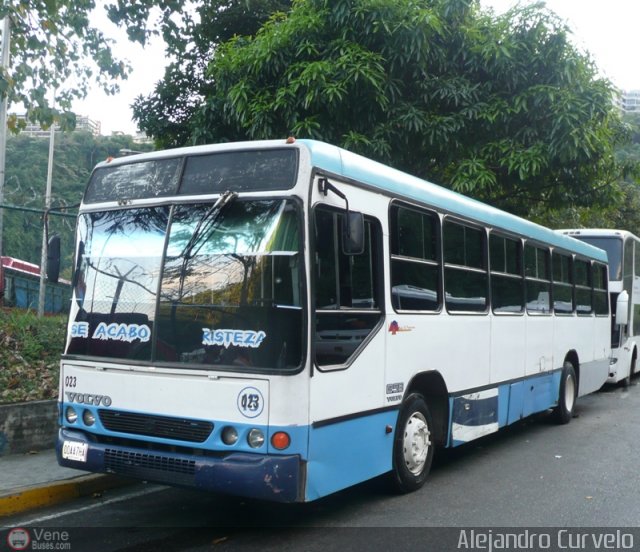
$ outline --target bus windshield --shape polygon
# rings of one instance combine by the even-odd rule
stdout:
[[[79,227],[79,250],[70,340],[66,353],[152,362],[223,367],[227,369],[292,369],[301,365],[303,352],[303,284],[301,256],[299,209],[292,200],[244,200],[232,199],[221,206],[205,203],[90,213],[81,216]]]
[[[608,256],[610,277],[611,281],[618,280],[622,280],[622,239],[617,237],[598,237],[592,236],[576,235],[575,238],[606,251]]]

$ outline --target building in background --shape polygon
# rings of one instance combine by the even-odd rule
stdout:
[[[78,115],[76,118],[76,126],[75,131],[83,131],[90,132],[94,137],[101,136],[101,122],[91,119],[87,116]],[[20,133],[35,137],[49,137],[50,131],[42,129],[39,124],[26,121],[26,128]],[[23,113],[16,116],[20,120],[26,120],[26,117]],[[56,131],[60,129],[57,124],[55,126]]]
[[[619,104],[620,109],[625,113],[640,113],[640,90],[634,90],[630,91],[621,91],[620,95]]]

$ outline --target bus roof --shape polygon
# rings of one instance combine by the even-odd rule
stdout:
[[[391,195],[423,203],[443,211],[526,237],[605,262],[608,258],[604,251],[542,226],[447,189],[345,150],[322,142],[310,140],[298,140],[311,151],[312,164],[317,168],[361,182]]]
[[[312,167],[359,182],[389,195],[415,201],[458,216],[472,220],[569,251],[607,263],[607,256],[604,251],[572,238],[440,186],[413,176],[333,145],[315,140],[302,139],[294,141],[291,147],[305,147],[310,155]],[[240,150],[282,147],[287,145],[284,140],[268,140],[264,141],[240,142],[186,147],[146,153],[114,159],[98,164],[96,168],[149,160],[202,154],[224,150]]]

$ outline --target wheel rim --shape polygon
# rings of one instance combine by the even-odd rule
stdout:
[[[564,397],[566,409],[570,414],[573,410],[575,399],[575,381],[572,375],[568,375],[566,380],[564,389],[565,393],[565,397]]]
[[[404,462],[408,470],[415,475],[419,475],[424,469],[431,444],[429,427],[423,414],[419,412],[414,412],[408,419],[404,428],[403,451]]]

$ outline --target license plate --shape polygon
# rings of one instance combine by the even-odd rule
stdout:
[[[88,444],[79,442],[68,441],[64,441],[62,449],[62,457],[65,459],[82,462],[86,462],[87,458]]]

